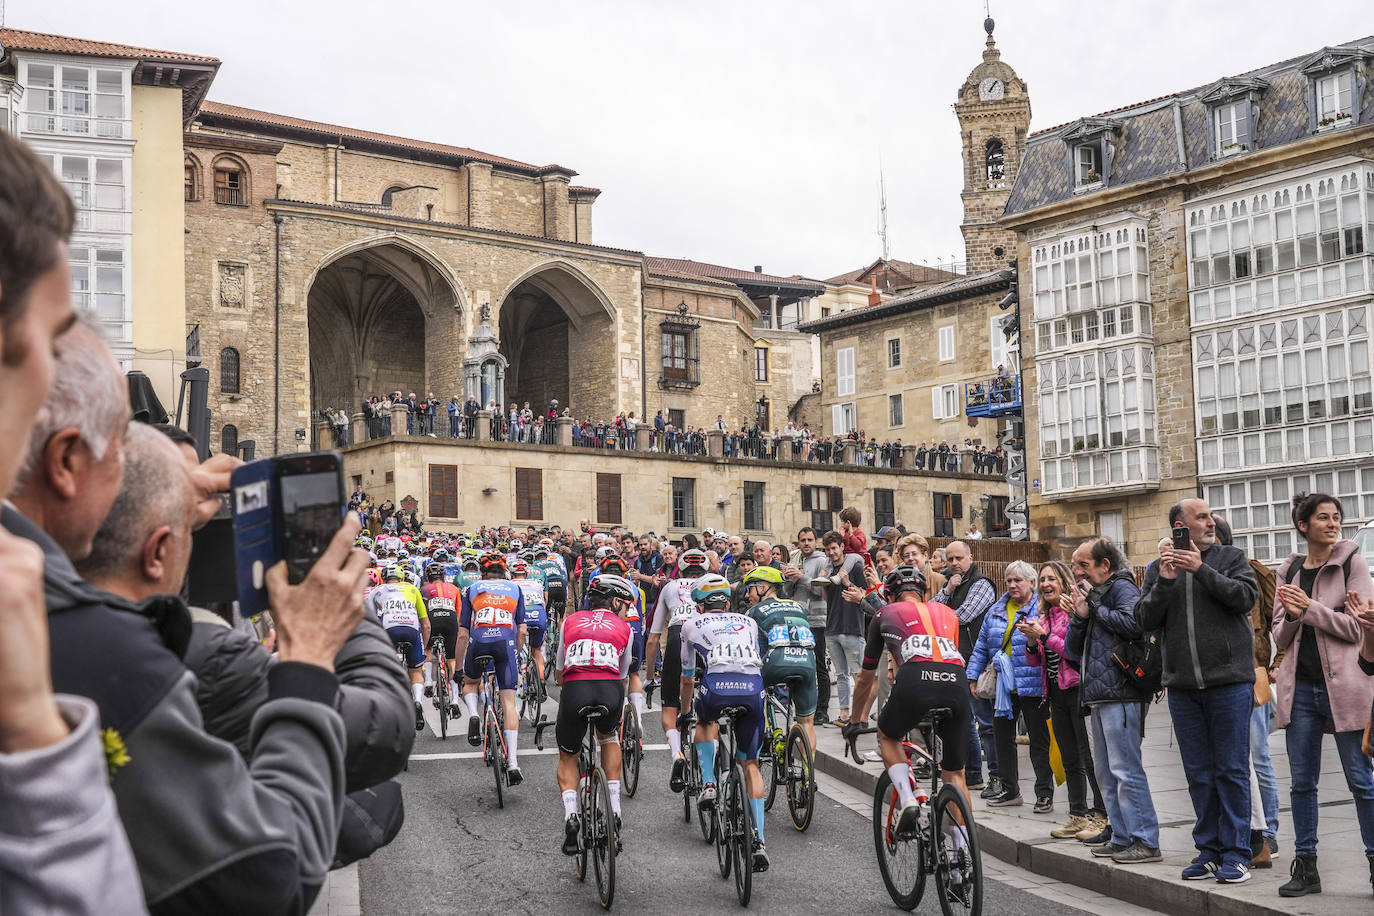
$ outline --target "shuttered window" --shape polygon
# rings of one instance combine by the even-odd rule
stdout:
[[[891,489],[874,489],[874,530],[876,531],[886,526],[895,526],[895,491]]]
[[[457,466],[432,464],[429,468],[429,516],[441,518],[457,518],[457,505],[458,501],[457,486]]]
[[[542,470],[531,468],[515,468],[516,517],[520,519],[543,520],[542,499]]]
[[[622,524],[621,499],[621,475],[597,473],[596,477],[597,523],[617,525]]]

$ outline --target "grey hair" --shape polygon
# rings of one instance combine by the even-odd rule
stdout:
[[[1037,581],[1037,573],[1034,567],[1025,561],[1018,560],[1009,563],[1004,572],[1004,577],[1008,576],[1014,573],[1029,582],[1034,583]]]
[[[97,462],[103,460],[112,440],[123,433],[130,411],[127,385],[124,379],[110,369],[111,356],[103,334],[89,319],[82,316],[58,339],[53,384],[45,402],[37,414],[27,453],[16,482],[16,489],[41,465],[43,453],[52,437],[63,429],[76,428]]]
[[[174,442],[162,432],[144,423],[132,423],[127,435],[123,484],[110,510],[94,537],[91,554],[75,565],[82,576],[96,584],[127,572],[142,551],[150,534],[160,526],[170,525],[174,533],[181,534],[191,525],[193,501],[183,457]]]

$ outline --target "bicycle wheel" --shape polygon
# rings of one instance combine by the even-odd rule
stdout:
[[[697,762],[695,744],[688,742],[684,755],[686,761],[685,770],[685,785],[682,793],[684,814],[684,822],[691,823],[691,799],[697,792],[699,788],[695,780]]]
[[[594,805],[592,812],[592,840],[591,857],[593,862],[599,901],[603,908],[610,909],[614,896],[616,848],[614,817],[607,782],[599,766],[592,771],[591,788]]]
[[[525,695],[521,712],[522,717],[526,717],[533,724],[539,724],[543,699],[542,685],[538,681],[537,665],[531,653],[527,663],[525,673]]]
[[[583,757],[579,756],[578,804],[581,821],[581,848],[575,859],[575,871],[578,881],[584,881],[587,870],[589,852],[592,842],[591,818],[594,804],[590,792],[591,788]]]
[[[788,737],[784,770],[789,814],[796,830],[804,831],[809,827],[814,811],[816,789],[813,751],[808,737],[801,725],[794,724]]]
[[[627,797],[633,797],[637,790],[639,780],[640,770],[642,736],[639,716],[633,704],[628,704],[625,709],[622,730],[622,774],[624,790]]]
[[[734,765],[730,775],[731,788],[730,792],[729,827],[731,855],[733,862],[737,895],[741,906],[747,906],[751,897],[753,865],[752,845],[755,834],[752,813],[742,767]]]
[[[782,742],[778,736],[780,732],[770,728],[765,735],[758,758],[761,778],[766,791],[765,800],[765,810],[771,810],[779,786],[784,780],[785,771],[775,749]]]
[[[491,759],[492,768],[495,778],[497,800],[499,809],[504,807],[504,785],[507,760],[497,725],[489,719],[487,731],[487,742]]]
[[[447,672],[446,663],[440,650],[438,661],[438,672],[439,676],[435,678],[437,697],[438,712],[440,720],[440,738],[446,741],[448,730],[451,706],[450,705],[450,693],[451,687]]]
[[[718,792],[716,804],[712,812],[715,826],[714,831],[714,845],[719,873],[722,879],[728,879],[732,864],[731,842],[734,825],[725,814],[732,803],[731,796],[733,787],[728,779],[718,784]]]
[[[924,892],[926,881],[922,845],[919,835],[909,840],[896,840],[895,835],[900,808],[897,793],[888,774],[884,771],[875,789],[872,821],[876,856],[884,884],[893,902],[900,908],[910,911],[916,908]]]
[[[935,881],[942,912],[947,916],[958,913],[973,916],[981,915],[983,886],[980,848],[970,806],[963,793],[953,786],[945,784],[936,796],[935,811]]]

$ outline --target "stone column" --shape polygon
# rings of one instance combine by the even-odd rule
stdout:
[[[847,465],[853,465],[857,463],[858,448],[856,440],[846,438],[842,441],[841,446],[843,455],[842,460],[842,464]]]
[[[779,320],[778,297],[777,293],[769,295],[771,323],[771,328],[775,330],[780,328]]]
[[[916,457],[917,447],[913,445],[904,445],[902,449],[902,466],[904,470],[912,470],[916,469]]]
[[[391,408],[391,413],[392,423],[391,427],[393,436],[401,436],[406,435],[408,408],[404,405],[393,404]]]
[[[477,412],[476,421],[477,426],[474,432],[474,439],[486,440],[490,440],[490,422],[492,414],[489,410],[482,409]]]
[[[358,444],[368,441],[369,437],[366,421],[362,411],[357,411],[351,414],[351,422],[352,440],[354,444]]]
[[[326,421],[322,420],[317,422],[316,427],[318,448],[323,449],[330,449],[336,447],[334,442],[333,427]]]
[[[573,445],[572,436],[572,431],[573,421],[571,417],[563,417],[561,416],[556,419],[556,444],[560,446],[565,446],[570,447]]]
[[[706,434],[708,451],[707,452],[708,456],[714,458],[724,458],[724,443],[725,435],[724,431],[716,429],[707,429]]]

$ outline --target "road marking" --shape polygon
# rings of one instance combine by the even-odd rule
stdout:
[[[480,750],[463,752],[423,753],[413,754],[409,757],[410,761],[480,759],[484,753]],[[559,752],[554,746],[541,750],[534,748],[527,749],[521,748],[518,752],[519,756],[530,756],[553,755]],[[668,744],[657,744],[643,746],[644,751],[659,751],[668,749]]]

